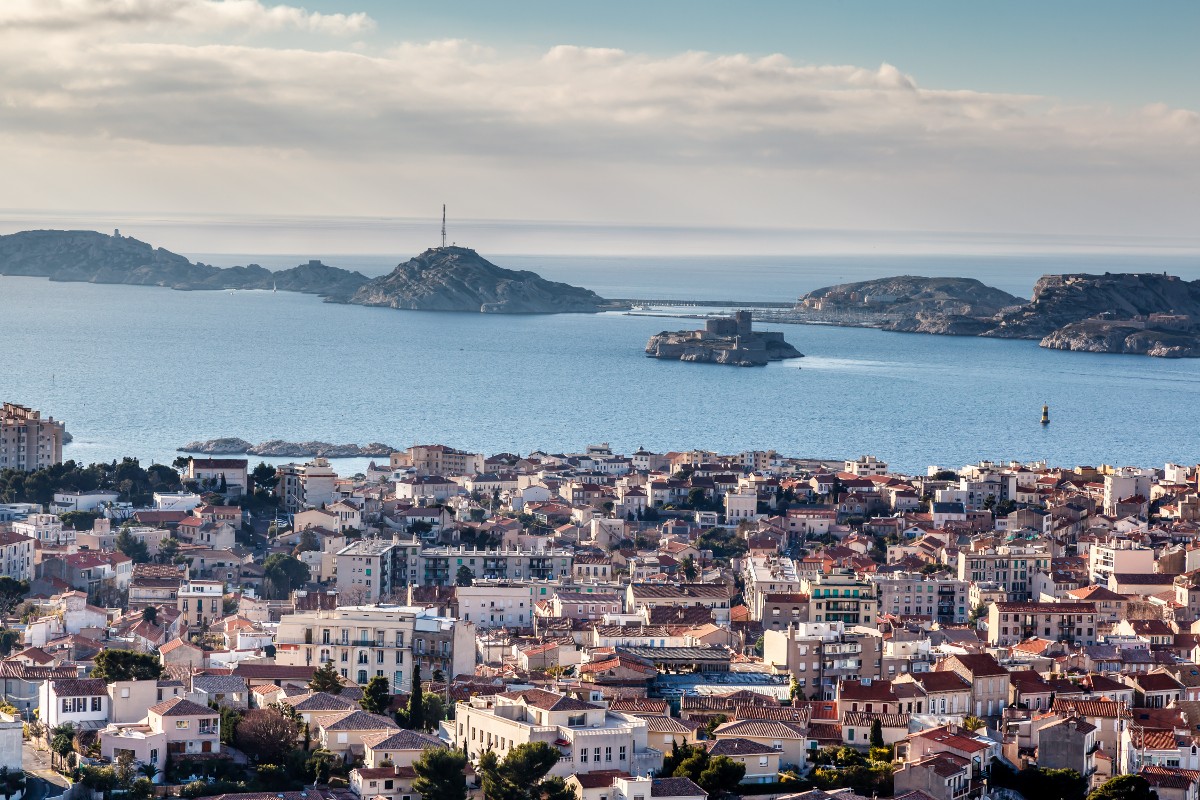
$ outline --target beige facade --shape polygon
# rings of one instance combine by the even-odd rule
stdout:
[[[14,469],[24,471],[33,471],[61,463],[64,428],[63,424],[52,417],[42,419],[40,412],[23,406],[6,402],[0,410],[0,469]]]
[[[164,734],[166,743],[168,758],[177,758],[195,754],[218,754],[221,748],[220,733],[220,719],[217,711],[182,698],[174,698],[152,706],[148,710],[146,720],[152,730]]]
[[[193,580],[184,583],[177,592],[176,606],[181,613],[180,625],[193,632],[206,628],[210,623],[224,615],[222,603],[224,585],[221,581]]]
[[[988,628],[988,643],[993,646],[1011,646],[1031,637],[1043,638],[1055,642],[1065,641],[1082,646],[1093,646],[1097,639],[1097,612],[1094,604],[1090,602],[1034,603],[1005,603],[996,603],[989,607]]]

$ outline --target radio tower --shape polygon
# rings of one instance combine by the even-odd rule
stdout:
[[[444,249],[446,246],[446,207],[443,203],[443,215],[441,233],[441,247]]]

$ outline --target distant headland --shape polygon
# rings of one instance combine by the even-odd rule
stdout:
[[[329,458],[372,457],[386,457],[397,450],[392,446],[376,442],[365,445],[347,444],[338,445],[320,441],[290,442],[282,440],[271,440],[255,444],[233,436],[202,441],[193,441],[176,450],[180,452],[213,455],[226,455],[245,454],[268,457],[306,457],[317,456]]]
[[[533,272],[504,269],[491,263],[469,248],[454,246],[435,247],[397,266],[391,274],[372,280],[361,274],[312,260],[289,269],[274,272],[256,264],[224,268],[189,261],[186,257],[115,232],[108,235],[93,231],[34,230],[0,236],[0,275],[44,277],[50,280],[166,287],[179,290],[272,290],[317,294],[328,301],[426,311],[461,311],[479,313],[535,313],[592,312],[621,307],[584,288],[547,280]]]
[[[778,321],[881,328],[893,331],[1038,340],[1042,347],[1087,352],[1137,354],[1171,358],[1200,357],[1200,281],[1187,282],[1171,275],[1152,273],[1045,275],[1036,282],[1032,299],[1027,301],[971,279],[903,276],[825,287],[802,296],[793,310],[772,316]]]
[[[731,317],[714,317],[707,320],[704,329],[690,331],[662,332],[649,338],[645,350],[649,357],[694,362],[703,362],[739,366],[764,366],[771,361],[803,357],[801,353],[785,341],[781,332],[757,332],[753,330],[751,311],[738,311]]]

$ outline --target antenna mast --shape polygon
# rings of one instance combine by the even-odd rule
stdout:
[[[441,234],[441,244],[442,248],[446,248],[446,207],[443,203],[443,214]]]

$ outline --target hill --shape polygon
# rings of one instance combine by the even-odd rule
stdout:
[[[587,289],[547,280],[533,272],[512,270],[496,266],[469,248],[451,246],[430,249],[399,265],[389,274],[373,280],[360,287],[349,303],[417,310],[486,313],[530,313],[595,312],[607,308],[607,301]]]

